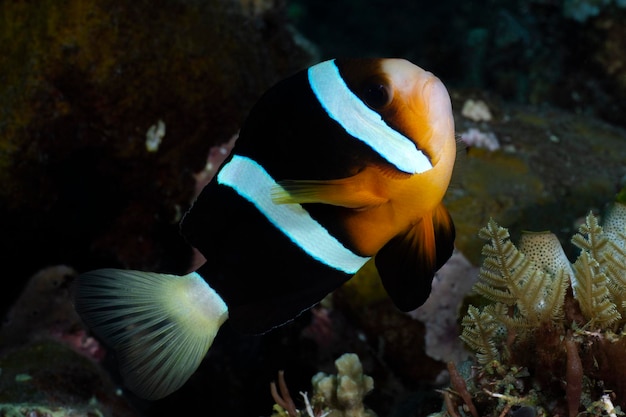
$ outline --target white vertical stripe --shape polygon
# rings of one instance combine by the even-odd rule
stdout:
[[[412,174],[421,173],[431,169],[432,165],[424,153],[420,151],[412,141],[387,125],[382,119],[380,114],[370,108],[350,90],[341,76],[334,60],[320,63],[309,68],[308,75],[310,85],[317,98],[332,119],[336,121],[351,135],[367,144],[389,162],[401,171]]]
[[[264,168],[253,160],[244,156],[234,155],[230,162],[223,166],[218,175],[218,183],[232,188],[241,196],[255,205],[258,210],[272,223],[295,243],[313,258],[331,267],[350,274],[356,273],[369,258],[356,255],[344,246],[320,224],[299,204],[275,204],[271,197],[273,187],[280,187]]]

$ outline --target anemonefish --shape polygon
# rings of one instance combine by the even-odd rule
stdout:
[[[207,262],[196,271],[182,276],[111,269],[96,270],[79,275],[75,287],[75,307],[87,326],[116,352],[125,385],[141,397],[158,400],[181,387],[201,363],[221,325],[226,321],[244,333],[262,333],[293,319],[364,268],[378,274],[391,299],[402,312],[420,307],[429,295],[433,276],[452,254],[455,233],[453,222],[441,202],[450,180],[456,155],[453,115],[448,91],[437,77],[403,59],[340,59],[321,62],[278,83],[263,95],[245,121],[234,149],[180,223],[184,237],[205,256]]]

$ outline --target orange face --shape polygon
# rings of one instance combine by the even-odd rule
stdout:
[[[363,66],[358,69],[348,68],[345,73],[346,82],[360,98],[380,115],[386,124],[412,141],[418,149],[426,155],[433,167],[419,174],[409,174],[394,170],[387,166],[371,166],[358,175],[360,187],[367,188],[385,202],[351,212],[347,217],[344,225],[356,251],[362,254],[373,255],[394,236],[426,217],[432,216],[432,212],[441,202],[449,183],[455,161],[456,151],[453,116],[449,96],[445,87],[437,77],[405,60],[395,59],[373,60],[378,70],[371,68],[369,77]]]

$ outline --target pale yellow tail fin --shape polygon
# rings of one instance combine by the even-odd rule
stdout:
[[[164,397],[180,388],[196,370],[212,343],[220,327],[228,317],[227,306],[218,294],[196,273],[181,276],[112,269],[101,269],[80,275],[77,279],[74,296],[75,308],[85,323],[99,338],[116,351],[125,385],[140,397],[153,400]]]

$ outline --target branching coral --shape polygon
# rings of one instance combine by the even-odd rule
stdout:
[[[320,372],[312,378],[312,382],[314,390],[314,398],[320,396],[323,400],[332,410],[328,417],[374,417],[377,415],[370,410],[365,409],[363,402],[364,396],[372,390],[374,385],[373,380],[370,376],[364,375],[361,363],[357,355],[353,354],[344,354],[334,362],[338,372],[336,375],[328,375]]]
[[[470,306],[462,322],[463,331],[460,338],[475,352],[476,364],[464,376],[467,381],[467,389],[480,416],[502,415],[517,409],[530,407],[536,413],[574,417],[584,408],[589,415],[620,414],[626,401],[626,205],[618,202],[608,211],[602,225],[591,212],[571,240],[581,251],[573,266],[566,257],[556,236],[548,232],[524,233],[517,247],[510,241],[509,232],[492,220],[480,232],[480,237],[487,241],[483,249],[484,260],[475,292],[485,297],[486,303],[481,307]],[[468,398],[450,390],[445,393],[447,415],[461,414],[458,410],[469,407]]]
[[[300,393],[304,400],[305,406],[303,411],[297,409],[290,395],[285,382],[283,373],[279,371],[279,391],[273,382],[271,386],[272,396],[276,402],[273,417],[376,417],[376,413],[364,407],[363,398],[373,389],[374,383],[371,377],[363,374],[363,369],[357,354],[347,353],[338,358],[335,362],[338,373],[334,375],[329,375],[321,372],[312,377],[313,395],[310,401],[306,393]]]

